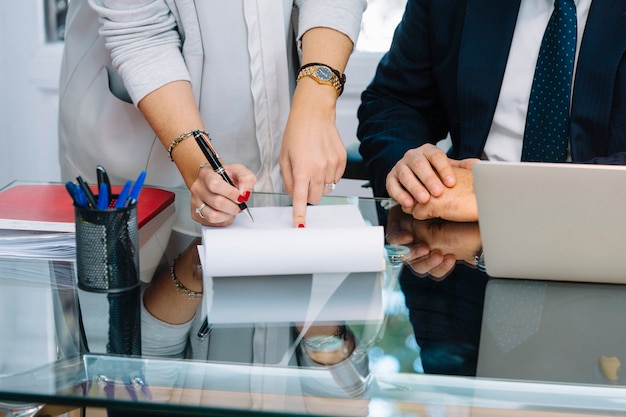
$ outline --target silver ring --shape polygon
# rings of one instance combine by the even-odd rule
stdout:
[[[336,184],[334,181],[333,183],[329,183],[325,184],[325,187],[329,188],[330,190],[334,190],[336,188]]]
[[[207,206],[204,202],[203,204],[195,209],[196,214],[198,214],[202,219],[206,218],[201,213],[203,209]]]

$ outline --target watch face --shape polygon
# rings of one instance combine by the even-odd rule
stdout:
[[[331,80],[332,76],[332,72],[328,68],[324,67],[318,67],[316,71],[316,75],[322,80],[327,81]]]

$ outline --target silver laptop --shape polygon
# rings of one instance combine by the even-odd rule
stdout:
[[[492,277],[541,279],[569,281],[587,281],[611,283],[626,283],[626,167],[605,165],[495,162],[480,161],[472,166],[486,272]]]

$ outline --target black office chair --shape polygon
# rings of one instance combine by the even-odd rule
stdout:
[[[372,187],[369,180],[369,174],[362,157],[359,152],[359,148],[360,142],[350,144],[346,147],[347,153],[347,163],[343,178],[368,181],[361,186],[364,188]]]

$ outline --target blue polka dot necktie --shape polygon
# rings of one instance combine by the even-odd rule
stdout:
[[[549,21],[541,44],[531,91],[525,129],[521,161],[550,162],[564,162],[567,157],[569,129],[569,114],[571,87],[575,56],[577,31],[576,10],[574,0],[555,0],[554,10]]]

